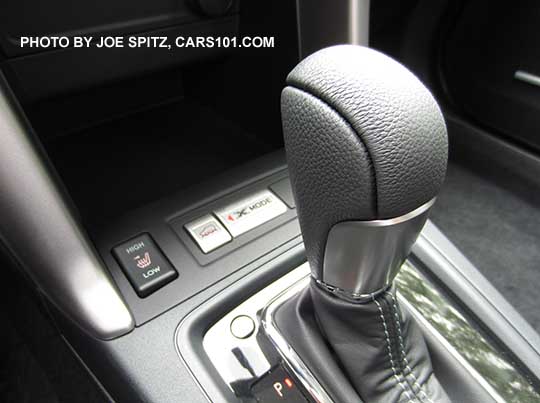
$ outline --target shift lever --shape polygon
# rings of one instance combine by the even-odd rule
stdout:
[[[282,119],[289,170],[304,242],[313,280],[308,290],[284,304],[276,313],[276,320],[292,347],[312,369],[319,371],[319,380],[336,401],[401,402],[449,402],[448,398],[433,371],[429,354],[421,331],[406,309],[401,311],[392,282],[426,221],[427,214],[442,185],[446,171],[448,146],[444,119],[434,98],[418,79],[402,65],[386,56],[368,48],[345,45],[322,50],[306,58],[288,75],[286,88],[282,92]]]
[[[304,60],[288,75],[286,88],[282,91],[282,116],[288,163],[307,255],[313,276],[319,284],[349,299],[364,300],[389,287],[425,223],[427,213],[440,189],[444,179],[447,161],[447,139],[444,120],[436,102],[420,81],[403,66],[386,56],[371,49],[345,45],[322,50]]]

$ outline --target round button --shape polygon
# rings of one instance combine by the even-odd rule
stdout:
[[[251,317],[245,315],[241,315],[236,317],[231,321],[230,328],[231,332],[235,337],[240,339],[244,339],[252,335],[255,330],[255,323]]]

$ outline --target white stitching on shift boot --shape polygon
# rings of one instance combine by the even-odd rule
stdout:
[[[431,399],[423,389],[419,383],[411,368],[407,359],[402,336],[401,325],[399,318],[397,305],[396,304],[396,300],[392,292],[387,292],[391,297],[394,310],[394,316],[396,324],[398,331],[398,338],[403,358],[403,363],[405,363],[405,367],[409,370],[410,375],[412,376],[414,385],[418,387],[422,395],[424,395],[427,400],[431,403],[434,403]]]
[[[384,317],[384,313],[382,307],[378,301],[372,296],[372,299],[376,304],[378,308],[384,331],[386,338],[388,353],[393,373],[394,376],[398,383],[406,394],[408,399],[408,403],[413,402],[413,398],[410,394],[406,387],[403,383],[403,381],[399,379],[395,366],[391,350],[391,344],[386,322]]]

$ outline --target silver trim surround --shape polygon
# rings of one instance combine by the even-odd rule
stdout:
[[[233,385],[239,380],[248,378],[253,376],[258,377],[264,375],[272,366],[260,348],[257,338],[260,321],[259,313],[268,303],[285,290],[299,281],[309,277],[309,268],[307,264],[303,265],[282,277],[252,296],[228,313],[211,327],[205,334],[203,340],[203,346],[206,353],[230,389],[234,391]],[[247,316],[253,319],[256,327],[250,336],[242,339],[235,338],[230,329],[230,324],[239,316]],[[251,371],[238,360],[238,353],[242,353],[250,363]],[[232,351],[236,350],[236,354]]]
[[[457,350],[449,343],[447,339],[443,337],[419,311],[405,298],[398,293],[398,299],[400,302],[422,326],[426,330],[437,339],[437,340],[448,352],[454,358],[458,361],[460,365],[464,367],[474,380],[479,383],[494,400],[496,403],[506,403],[507,401],[501,397],[499,393],[487,382],[485,378],[481,376]]]
[[[81,328],[94,337],[101,339],[111,339],[122,335],[134,329],[134,320],[117,289],[100,260],[97,253],[70,209],[50,171],[48,162],[30,135],[31,130],[26,123],[4,77],[0,74],[0,180],[0,238],[14,257],[47,298]]]
[[[332,403],[331,399],[318,382],[308,368],[297,354],[288,344],[274,324],[273,319],[274,312],[281,304],[306,288],[310,281],[310,272],[308,263],[304,263],[251,297],[235,308],[212,326],[205,334],[203,340],[203,346],[206,353],[221,376],[230,389],[235,392],[234,384],[251,377],[260,378],[278,363],[271,361],[264,353],[257,338],[257,334],[262,329],[267,338],[278,351],[289,371],[299,380],[303,387],[317,403]],[[230,323],[239,316],[247,316],[255,319],[256,329],[251,335],[243,339],[236,338],[230,331]]]
[[[416,209],[402,216],[390,219],[367,221],[346,221],[334,225],[329,232],[325,250],[322,278],[313,273],[314,277],[319,284],[339,297],[356,302],[364,302],[388,288],[398,273],[401,266],[408,256],[426,221],[430,209],[435,202],[435,198]]]
[[[309,276],[306,276],[283,292],[270,302],[263,311],[261,317],[261,323],[265,331],[266,335],[283,359],[286,364],[288,369],[299,379],[305,389],[316,402],[321,403],[331,403],[333,401],[306,365],[275,326],[273,319],[274,314],[279,306],[306,288],[309,284]],[[296,269],[299,270],[306,264]]]
[[[530,84],[535,86],[540,87],[540,77],[522,70],[517,70],[514,74],[514,79]]]

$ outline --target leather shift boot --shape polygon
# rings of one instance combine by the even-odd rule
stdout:
[[[434,375],[429,354],[421,330],[407,311],[401,310],[393,289],[364,304],[350,303],[337,298],[312,283],[311,287],[296,298],[284,304],[276,313],[276,322],[292,346],[311,369],[333,399],[339,402],[363,401],[369,403],[448,403],[450,399]]]

